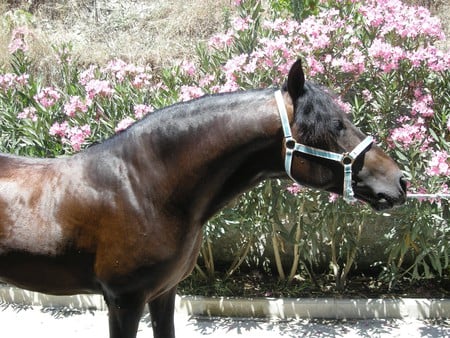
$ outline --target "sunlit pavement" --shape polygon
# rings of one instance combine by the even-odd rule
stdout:
[[[175,323],[178,338],[194,337],[225,337],[229,338],[236,337],[328,337],[414,337],[441,338],[450,337],[450,320],[435,320],[431,321],[390,319],[386,320],[354,320],[348,321],[320,320],[269,321],[248,319],[204,318],[192,318],[177,314]],[[0,308],[0,325],[2,338],[17,337],[73,338],[86,337],[108,337],[108,317],[105,311],[74,310],[67,308],[51,308],[35,306],[22,306],[3,304]],[[152,333],[149,315],[145,314],[141,321],[137,338],[152,338]]]

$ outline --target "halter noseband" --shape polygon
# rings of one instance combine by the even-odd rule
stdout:
[[[275,95],[282,124],[283,131],[285,139],[286,152],[285,159],[285,169],[289,177],[296,182],[291,173],[292,159],[295,151],[339,162],[344,166],[344,176],[343,197],[346,202],[354,202],[355,200],[352,185],[352,165],[357,157],[370,145],[373,143],[373,138],[369,135],[351,151],[340,154],[304,145],[297,142],[292,136],[286,109],[281,91],[277,90]]]

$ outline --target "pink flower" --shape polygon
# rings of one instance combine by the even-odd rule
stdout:
[[[330,203],[334,203],[335,202],[339,199],[339,195],[334,193],[330,193],[329,196],[328,200]]]
[[[293,183],[293,184],[287,187],[287,191],[293,195],[298,195],[302,190],[302,186],[296,183]]]
[[[152,77],[152,76],[146,73],[137,73],[132,82],[132,86],[135,88],[139,89],[143,87],[143,86],[147,86],[151,83],[150,81]]]
[[[393,0],[373,1],[364,1],[359,9],[365,20],[368,26],[377,29],[379,35],[384,36],[394,32],[403,38],[416,38],[419,36],[424,36],[428,38],[439,39],[443,39],[444,36],[441,25],[438,19],[431,16],[429,11],[423,7],[414,7],[405,5],[399,0]]]
[[[183,61],[181,65],[181,69],[188,75],[191,76],[195,75],[196,69],[195,63],[187,61]]]
[[[383,72],[388,73],[394,70],[398,69],[401,60],[406,59],[406,52],[401,48],[390,44],[378,38],[373,41],[372,45],[368,49],[369,56],[373,58],[373,62],[376,67],[380,68]]]
[[[313,57],[308,57],[307,59],[307,63],[309,66],[309,75],[312,77],[316,76],[318,74],[323,74],[324,72],[324,68],[322,63],[318,61]]]
[[[136,121],[134,119],[130,117],[127,117],[125,118],[119,122],[115,129],[115,131],[116,133],[122,131],[126,129]]]
[[[69,102],[64,105],[64,111],[66,115],[70,117],[74,117],[75,116],[77,112],[85,113],[88,111],[88,107],[93,103],[90,99],[85,99],[83,103],[83,100],[78,96],[71,96]]]
[[[413,102],[411,114],[414,116],[414,115],[418,114],[424,117],[431,117],[434,115],[434,111],[432,107],[433,103],[433,99],[431,95],[427,94],[428,95],[424,95],[420,96]]]
[[[349,103],[342,101],[343,100],[339,97],[335,97],[334,100],[335,103],[347,114],[349,114],[351,111],[352,107]]]
[[[38,118],[36,114],[37,112],[37,110],[33,107],[26,107],[28,108],[24,108],[24,110],[17,115],[17,118],[20,119],[29,119],[34,122],[36,122]]]
[[[6,92],[6,91],[16,89],[20,87],[26,86],[28,83],[29,75],[27,74],[23,74],[19,76],[13,73],[6,73],[4,74],[0,74],[0,89],[1,89]]]
[[[22,86],[26,86],[28,83],[29,75],[27,74],[23,74],[21,75],[16,78],[16,83]]]
[[[204,88],[211,84],[214,81],[215,77],[214,75],[208,74],[206,75],[200,79],[199,84],[200,87]]]
[[[127,78],[128,78],[144,73],[145,69],[140,66],[136,66],[131,63],[129,64],[124,61],[120,59],[116,59],[109,62],[103,70],[103,72],[110,72],[119,82],[123,82]]]
[[[74,151],[80,151],[82,146],[85,141],[86,138],[91,135],[90,125],[84,125],[80,127],[76,126],[66,130],[66,135],[67,139],[62,141],[65,141],[65,143],[69,143],[72,147]]]
[[[85,88],[89,98],[92,99],[96,96],[106,97],[111,96],[114,92],[109,82],[105,80],[99,80],[93,79],[88,82],[85,86]]]
[[[95,74],[98,68],[96,65],[91,65],[88,69],[80,73],[79,80],[80,84],[81,84],[84,86],[86,86],[90,81],[95,79]]]
[[[10,89],[14,88],[17,77],[17,75],[12,73],[5,73],[7,74],[0,75],[0,88],[6,91]]]
[[[181,100],[184,101],[188,101],[201,96],[205,94],[204,93],[202,89],[198,87],[194,86],[182,86],[181,89]]]
[[[390,139],[402,145],[406,148],[414,144],[423,144],[427,145],[427,139],[426,128],[421,120],[418,120],[414,125],[405,124],[398,128],[396,128],[391,131]]]
[[[371,92],[369,90],[365,89],[362,92],[363,97],[365,101],[365,102],[369,102],[373,100],[373,96]]]
[[[223,67],[223,69],[225,73],[226,78],[230,80],[235,80],[236,78],[236,74],[239,73],[243,66],[246,64],[247,60],[247,55],[243,54],[242,54],[230,59],[229,59]]]
[[[240,17],[238,17],[234,19],[232,25],[235,31],[243,31],[248,29],[249,28],[249,24],[253,22],[252,18],[248,16],[244,18]]]
[[[143,104],[139,104],[134,107],[134,114],[137,119],[140,119],[147,114],[154,111],[153,107]]]
[[[428,163],[428,167],[426,170],[427,174],[431,176],[440,176],[438,175],[449,176],[450,174],[450,170],[449,161],[450,155],[445,151],[433,151],[432,157],[430,161]]]
[[[15,29],[12,34],[11,42],[8,46],[8,51],[12,54],[18,51],[27,52],[29,48],[25,40],[27,36],[29,36],[31,33],[29,29],[27,27],[23,26]]]
[[[58,136],[62,138],[65,137],[67,131],[69,127],[68,123],[69,122],[65,121],[64,122],[60,124],[61,123],[56,122],[52,125],[49,131],[49,134],[53,136]]]
[[[230,80],[225,83],[225,84],[221,86],[216,88],[213,92],[225,93],[226,92],[231,92],[239,90],[239,86],[236,82],[235,80],[231,79]]]
[[[229,32],[225,34],[218,34],[213,36],[209,41],[209,47],[219,49],[221,49],[225,47],[231,46],[234,40],[234,35],[230,32]]]
[[[70,127],[67,121],[65,121],[62,123],[55,122],[50,129],[49,134],[51,135],[60,137],[62,142],[66,144],[70,144],[74,151],[80,151],[81,147],[84,143],[87,137],[91,135],[90,125],[87,125]]]
[[[272,21],[266,20],[263,23],[263,27],[276,32],[280,32],[285,36],[298,32],[300,28],[300,26],[298,22],[294,20],[287,20],[278,18]]]
[[[358,75],[362,74],[365,70],[365,57],[362,52],[357,49],[350,47],[343,51],[343,57],[335,58],[331,63],[333,67],[340,68],[341,71],[345,73],[349,73],[353,74]]]
[[[42,89],[39,93],[34,96],[34,99],[45,108],[48,108],[52,106],[60,99],[60,95],[54,88],[50,87],[47,87]]]
[[[105,72],[111,72],[116,78],[119,82],[123,81],[127,73],[126,68],[128,64],[124,61],[120,59],[116,59],[110,61],[103,70]]]

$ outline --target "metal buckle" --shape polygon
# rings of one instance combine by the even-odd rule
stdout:
[[[354,161],[354,159],[349,153],[345,153],[343,154],[342,155],[341,164],[345,166],[348,165],[352,165]]]
[[[292,150],[295,148],[296,143],[295,139],[291,138],[286,138],[285,143],[286,148]]]

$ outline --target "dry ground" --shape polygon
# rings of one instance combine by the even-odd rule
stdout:
[[[0,64],[4,63],[8,57],[7,47],[9,38],[8,32],[13,24],[28,22],[33,27],[34,37],[32,53],[44,64],[53,62],[45,60],[52,54],[51,45],[57,45],[66,42],[71,42],[75,52],[83,63],[96,63],[101,64],[113,58],[121,58],[127,61],[143,64],[158,65],[165,65],[193,53],[197,42],[208,39],[211,35],[224,29],[224,23],[231,7],[230,0],[172,0],[168,1],[150,0],[54,0],[0,0]],[[32,16],[27,15],[17,9],[31,12]]]

